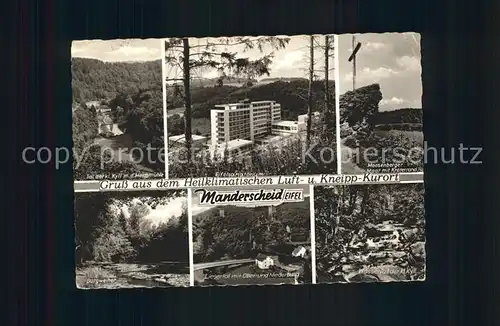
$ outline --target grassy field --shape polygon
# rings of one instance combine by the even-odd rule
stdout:
[[[385,130],[377,129],[373,131],[371,138],[374,142],[372,146],[378,149],[382,149],[390,151],[397,149],[403,149],[407,150],[417,148],[423,148],[424,142],[423,131],[392,130]],[[365,170],[356,163],[353,156],[359,152],[362,156],[363,150],[360,149],[351,148],[345,145],[343,141],[341,142],[342,150],[342,173],[347,174],[363,173]]]
[[[420,144],[420,146],[423,146],[424,138],[423,131],[415,131],[395,130],[375,130],[374,133],[375,134],[380,137],[389,138],[398,138],[402,139],[405,143]]]

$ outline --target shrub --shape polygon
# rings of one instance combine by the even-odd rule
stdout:
[[[349,136],[344,139],[344,145],[351,148],[355,148],[359,146],[358,145],[356,140],[353,136]]]
[[[346,123],[341,124],[340,127],[340,137],[343,138],[344,138],[353,134],[353,130],[349,127],[348,123],[344,122]]]

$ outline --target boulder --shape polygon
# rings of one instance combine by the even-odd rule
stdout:
[[[356,131],[356,140],[362,145],[371,134],[375,126],[375,116],[378,112],[378,108],[379,102],[383,99],[379,84],[373,84],[367,86],[361,87],[353,91],[348,91],[340,96],[340,120],[341,124],[347,123],[349,127]]]
[[[366,233],[367,236],[370,237],[381,237],[388,234],[389,231],[382,231],[377,228],[377,226],[371,223],[369,223],[364,226]]]
[[[425,251],[425,242],[424,242],[420,241],[422,242],[417,242],[411,245],[410,247],[410,251],[415,260],[420,261],[425,261],[426,254]]]
[[[357,274],[349,278],[349,281],[352,282],[367,283],[378,282],[380,281],[378,277],[376,275],[370,274]]]
[[[401,234],[401,239],[406,242],[411,242],[415,239],[416,239],[418,234],[418,230],[417,228],[413,228],[411,229],[407,229],[402,231]]]

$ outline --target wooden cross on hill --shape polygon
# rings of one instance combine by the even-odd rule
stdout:
[[[352,47],[353,51],[348,60],[348,61],[353,63],[353,78],[352,76],[353,85],[352,90],[355,90],[356,86],[356,56],[361,46],[361,43],[359,42],[356,43],[356,39],[354,35],[352,37]]]

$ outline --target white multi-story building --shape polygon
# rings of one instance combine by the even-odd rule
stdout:
[[[223,148],[228,147],[236,151],[239,145],[247,147],[257,141],[273,134],[278,135],[284,135],[293,133],[297,133],[305,129],[305,123],[298,121],[281,121],[281,105],[273,101],[253,101],[245,100],[236,103],[217,105],[211,111],[211,138],[212,148],[219,151]]]
[[[281,105],[273,101],[260,101],[256,102],[243,101],[236,103],[217,105],[211,111],[211,134],[212,142],[216,141],[218,143],[228,142],[237,139],[245,139],[253,142],[255,139],[270,134],[273,121],[281,121]]]

